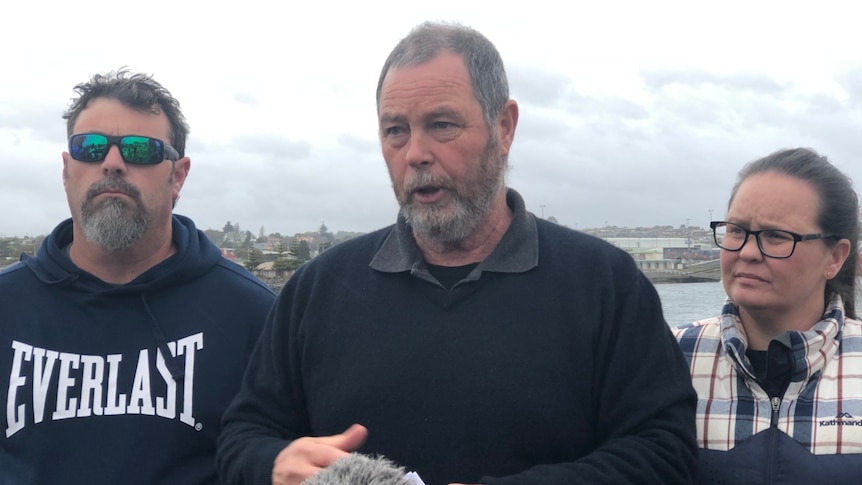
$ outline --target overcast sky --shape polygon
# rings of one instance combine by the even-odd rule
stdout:
[[[67,148],[62,114],[73,94],[72,87],[92,75],[125,66],[153,75],[178,98],[191,128],[187,151],[193,163],[176,212],[193,217],[200,229],[221,229],[228,220],[244,229],[289,235],[317,229],[323,221],[331,231],[369,231],[394,222],[397,208],[379,146],[374,94],[380,67],[393,46],[415,25],[425,20],[459,21],[486,34],[501,52],[521,115],[510,159],[509,185],[523,193],[529,210],[571,227],[683,225],[707,227],[710,217],[721,219],[737,172],[745,163],[781,148],[803,146],[817,149],[862,186],[862,32],[859,7],[850,2],[543,1],[505,2],[438,1],[432,2],[333,1],[327,2],[193,2],[180,0],[139,2],[53,1],[5,3],[2,7],[0,90],[0,236],[44,235],[69,214],[61,179],[61,153]]]

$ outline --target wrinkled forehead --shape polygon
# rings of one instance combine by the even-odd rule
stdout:
[[[403,66],[390,70],[382,82],[378,110],[381,115],[393,106],[420,103],[429,103],[434,104],[442,102],[457,103],[467,103],[476,100],[469,74],[461,56],[451,53],[440,55],[426,62],[417,65]]]

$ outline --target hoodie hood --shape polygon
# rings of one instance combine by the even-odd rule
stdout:
[[[180,215],[174,215],[172,222],[172,239],[177,251],[171,256],[143,273],[129,283],[118,285],[104,282],[74,265],[67,253],[66,248],[73,240],[72,219],[68,219],[59,224],[42,243],[36,256],[22,255],[21,260],[45,284],[68,286],[78,291],[93,294],[121,294],[152,291],[184,283],[197,278],[218,263],[222,257],[220,250],[209,240],[203,232],[197,230],[191,219]]]

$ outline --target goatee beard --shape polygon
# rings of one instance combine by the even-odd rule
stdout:
[[[87,239],[111,251],[127,249],[140,239],[147,230],[149,219],[146,213],[138,189],[121,178],[113,177],[101,180],[93,185],[88,191],[86,200],[82,207],[81,214],[81,226]],[[107,197],[97,204],[94,200],[96,196],[107,189],[116,190],[128,195],[133,201],[133,205],[124,199],[113,197]]]

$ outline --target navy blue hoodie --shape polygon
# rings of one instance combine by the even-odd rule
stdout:
[[[222,412],[237,392],[244,368],[275,295],[243,268],[227,260],[189,218],[173,216],[173,240],[178,252],[126,284],[109,284],[74,266],[65,248],[72,242],[72,220],[65,220],[46,238],[35,258],[23,255],[21,261],[0,273],[0,397],[6,405],[0,442],[0,483],[193,483],[217,483],[214,459]]]

